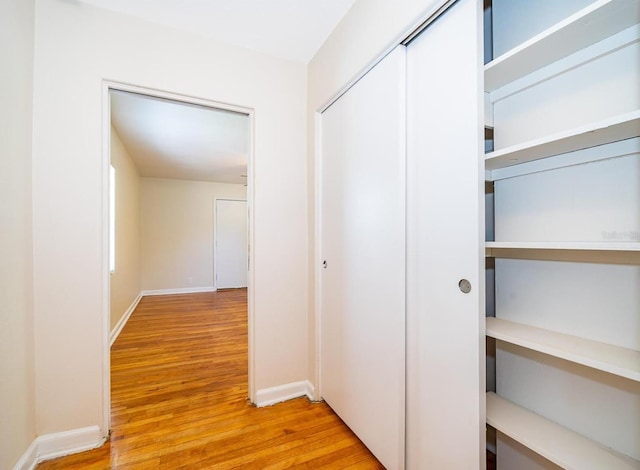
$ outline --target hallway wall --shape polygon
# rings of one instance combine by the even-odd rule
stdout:
[[[307,379],[307,282],[306,127],[306,67],[101,9],[78,2],[39,0],[36,17],[33,166],[35,351],[37,431],[39,435],[97,425],[107,434],[103,391],[107,385],[103,369],[106,334],[104,322],[105,260],[102,253],[105,230],[103,191],[106,180],[103,154],[104,80],[111,80],[255,109],[255,166],[254,247],[255,347],[255,389],[264,389]]]
[[[0,469],[11,469],[35,437],[35,418],[33,328],[33,305],[31,160],[34,24],[34,0],[7,0],[0,3],[0,63],[3,69],[0,78],[0,228],[0,424]]]

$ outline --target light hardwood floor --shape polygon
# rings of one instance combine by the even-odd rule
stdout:
[[[284,468],[333,469],[383,469],[381,465],[325,403],[309,403],[305,397],[269,407],[256,408],[247,403],[247,330],[246,289],[197,294],[144,297],[111,350],[112,430],[110,441],[99,449],[42,463],[37,469],[280,469]]]

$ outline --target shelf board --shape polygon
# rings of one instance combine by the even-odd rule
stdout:
[[[617,453],[581,435],[517,405],[491,392],[487,392],[486,397],[486,407],[487,423],[503,433],[554,463],[566,469],[585,470],[605,470],[640,469],[640,462]]]
[[[640,242],[605,241],[603,242],[486,242],[485,257],[492,258],[578,262],[627,265],[640,265]]]
[[[486,249],[495,250],[551,250],[574,251],[605,251],[628,252],[640,252],[640,242],[628,241],[581,242],[537,242],[485,242]]]
[[[640,352],[578,337],[491,317],[486,317],[486,335],[493,338],[589,367],[640,382]]]
[[[546,158],[485,172],[485,176],[488,181],[497,181],[508,178],[579,165],[627,156],[640,153],[640,137],[634,137],[620,141],[555,156],[552,158]]]
[[[576,128],[501,149],[485,154],[485,170],[494,170],[567,153],[588,148],[611,143],[640,136],[640,110],[629,112]]]
[[[636,0],[599,0],[495,59],[485,65],[485,91],[491,92],[538,69],[570,55],[617,33],[640,22],[640,3]]]

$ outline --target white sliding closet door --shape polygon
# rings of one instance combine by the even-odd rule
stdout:
[[[407,93],[408,99],[407,176],[407,469],[476,469],[485,467],[484,356],[484,181],[480,158],[483,152],[482,89],[482,3],[477,0],[459,0],[407,46]],[[469,281],[471,291],[463,293],[465,283],[459,284],[462,279]]]
[[[334,103],[321,116],[321,253],[326,265],[321,274],[321,394],[325,400],[384,465],[389,470],[404,468],[405,364],[405,134],[405,47],[399,46]]]

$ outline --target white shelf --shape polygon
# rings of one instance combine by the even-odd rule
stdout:
[[[576,151],[560,155],[557,155],[552,158],[546,158],[485,172],[485,176],[488,181],[497,181],[508,178],[547,171],[562,168],[626,156],[638,153],[640,153],[640,138],[636,137],[608,144]]]
[[[520,259],[597,263],[627,265],[640,265],[640,242],[604,241],[606,242],[486,242],[485,257],[508,259]]]
[[[544,66],[552,63],[600,41],[640,22],[640,2],[636,0],[600,0],[578,12],[490,62],[485,67],[485,91],[490,92],[495,90]]]
[[[581,435],[572,431],[500,397],[492,392],[487,392],[486,397],[486,405],[487,423],[503,433],[554,463],[566,469],[585,470],[606,470],[640,469],[640,462],[613,452]]]
[[[629,252],[640,252],[640,242],[626,241],[607,241],[603,242],[486,242],[485,247],[491,250],[497,249],[500,250],[552,250],[575,251],[606,251]]]
[[[495,318],[490,317],[486,319],[486,335],[503,341],[606,372],[640,382],[640,352],[578,337]]]
[[[640,110],[630,112],[576,128],[501,149],[485,154],[485,169],[490,171],[540,159],[550,157],[640,136]]]

